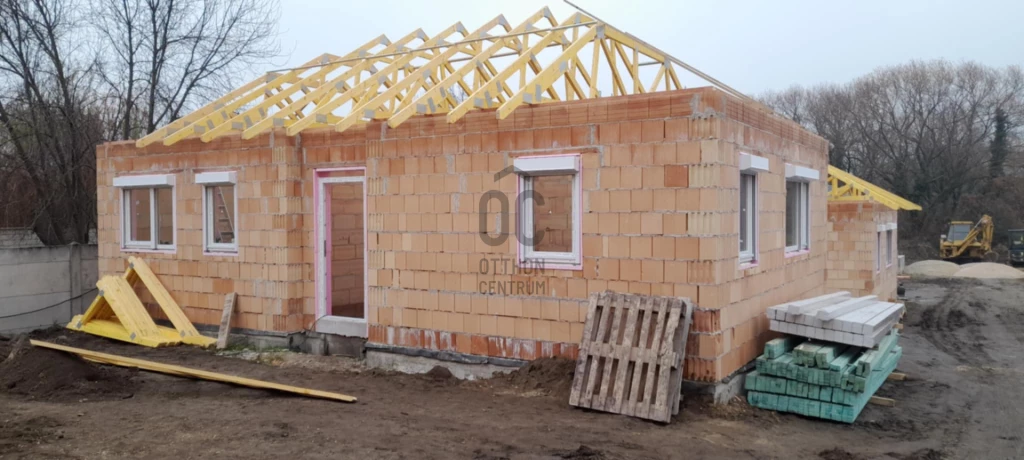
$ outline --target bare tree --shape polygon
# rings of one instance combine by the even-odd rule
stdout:
[[[139,137],[183,115],[200,105],[229,91],[241,76],[248,76],[249,69],[278,55],[276,36],[276,19],[280,13],[276,0],[96,0],[101,31],[111,46],[102,72],[115,101],[114,105],[120,138]]]
[[[16,209],[31,208],[31,216],[21,216],[40,233],[44,241],[61,244],[70,241],[85,241],[89,228],[95,227],[95,147],[101,131],[93,107],[95,94],[92,79],[92,60],[77,48],[76,36],[83,34],[78,5],[69,0],[0,0],[0,88],[0,164],[4,164],[8,178],[3,195],[4,207]]]
[[[942,61],[912,63],[879,69],[846,85],[826,85],[804,90],[798,87],[764,95],[765,103],[810,128],[831,142],[830,162],[921,204],[928,211],[910,215],[906,234],[919,230],[932,236],[942,224],[952,218],[977,218],[959,215],[963,203],[983,203],[1004,197],[977,197],[987,190],[1012,190],[1004,186],[993,188],[988,186],[992,180],[990,143],[996,130],[997,112],[1004,112],[1006,164],[1011,164],[1022,154],[1009,146],[1018,144],[1021,134],[1020,126],[1009,123],[1024,108],[1024,86],[1020,67],[995,69],[972,63],[954,64]]]

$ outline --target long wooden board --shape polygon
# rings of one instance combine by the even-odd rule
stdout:
[[[569,402],[574,406],[667,422],[678,412],[681,399],[682,369],[686,341],[694,309],[688,299],[620,294],[609,291],[591,296]]]
[[[244,386],[253,388],[273,390],[301,395],[305,396],[351,403],[358,401],[355,397],[342,394],[275,383],[218,373],[144,360],[97,352],[35,340],[29,342],[34,346],[75,354],[91,361],[112,365],[139,369],[183,377],[188,377]]]

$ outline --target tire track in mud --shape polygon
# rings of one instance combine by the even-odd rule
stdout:
[[[908,302],[908,312],[907,325],[917,327],[922,336],[937,349],[963,363],[975,365],[992,363],[993,359],[988,353],[984,344],[984,335],[981,328],[985,323],[977,317],[976,312],[985,312],[986,308],[982,303],[971,301],[970,286],[959,284],[942,286],[946,293],[943,298],[933,305],[918,304],[913,302]]]

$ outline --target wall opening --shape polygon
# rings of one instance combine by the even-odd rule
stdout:
[[[326,194],[328,198],[329,232],[328,240],[330,260],[330,300],[327,305],[329,315],[365,319],[364,312],[364,255],[363,182],[358,182],[326,184]]]

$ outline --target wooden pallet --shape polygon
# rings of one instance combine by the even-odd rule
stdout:
[[[615,293],[609,292],[591,295],[584,331],[570,396],[569,405],[664,422],[670,422],[672,416],[678,413],[681,400],[682,366],[686,343],[694,307],[688,299]]]

